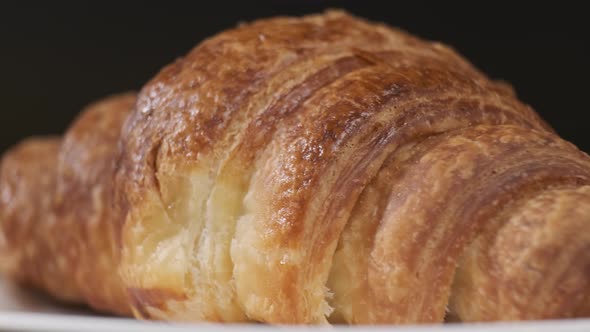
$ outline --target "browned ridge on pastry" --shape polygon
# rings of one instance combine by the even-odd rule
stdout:
[[[447,313],[463,321],[542,319],[590,316],[590,157],[559,137],[530,108],[518,101],[509,85],[491,81],[447,46],[419,39],[384,25],[367,22],[337,10],[300,18],[278,17],[245,24],[206,40],[181,59],[163,69],[137,95],[117,95],[89,107],[61,139],[31,139],[6,152],[0,172],[0,268],[7,276],[43,289],[65,301],[84,302],[97,309],[147,319],[226,322],[392,324],[443,322]]]

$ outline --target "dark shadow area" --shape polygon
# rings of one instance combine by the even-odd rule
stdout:
[[[46,313],[55,313],[79,315],[90,315],[100,317],[107,317],[89,309],[87,306],[64,303],[57,301],[41,291],[26,285],[21,285],[0,277],[0,305],[3,311],[14,311]]]

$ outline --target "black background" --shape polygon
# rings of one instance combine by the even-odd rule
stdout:
[[[0,152],[26,136],[61,133],[85,104],[109,94],[129,90],[137,90],[164,65],[187,52],[202,39],[242,21],[280,14],[297,15],[319,11],[329,7],[345,8],[355,14],[403,28],[419,36],[450,44],[490,76],[511,82],[522,100],[531,105],[564,137],[572,141],[585,151],[590,151],[590,127],[587,102],[589,91],[588,77],[590,73],[587,13],[580,5],[562,2],[532,2],[528,5],[506,2],[474,2],[470,5],[443,1],[432,2],[384,1],[239,1],[231,2],[218,0],[181,2],[161,1],[156,4],[141,2],[86,2],[68,3],[52,1],[35,3],[0,4]]]

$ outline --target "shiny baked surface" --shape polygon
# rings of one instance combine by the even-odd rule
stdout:
[[[272,18],[245,24],[212,37],[155,76],[138,94],[113,97],[85,112],[61,142],[40,141],[17,147],[6,155],[2,164],[1,228],[5,238],[23,238],[2,243],[2,250],[21,263],[1,263],[2,270],[20,280],[30,280],[30,266],[59,266],[47,280],[72,280],[72,296],[61,295],[48,282],[36,284],[65,299],[86,302],[98,309],[152,319],[196,321],[382,324],[442,322],[448,312],[464,321],[530,319],[587,316],[590,257],[590,158],[554,134],[531,108],[519,102],[509,86],[489,80],[455,52],[442,44],[424,41],[383,25],[371,23],[336,10],[300,18]],[[54,256],[22,259],[28,242],[33,247],[50,246]],[[47,231],[28,232],[33,224],[50,224]],[[44,149],[44,154],[26,155],[30,149]],[[34,215],[25,214],[24,206],[34,206]],[[41,163],[50,167],[45,173],[36,171]],[[14,172],[28,172],[25,178]]]

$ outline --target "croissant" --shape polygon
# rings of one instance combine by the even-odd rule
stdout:
[[[86,303],[98,310],[145,319],[224,322],[394,324],[442,322],[451,316],[463,321],[523,320],[590,316],[590,157],[559,137],[531,108],[520,102],[507,84],[491,81],[449,47],[413,37],[405,32],[350,16],[339,10],[298,18],[283,17],[259,20],[224,32],[201,43],[185,57],[164,68],[137,94],[115,95],[88,107],[63,137],[26,140],[6,153],[0,170],[0,270],[10,278],[43,289],[64,301]]]

